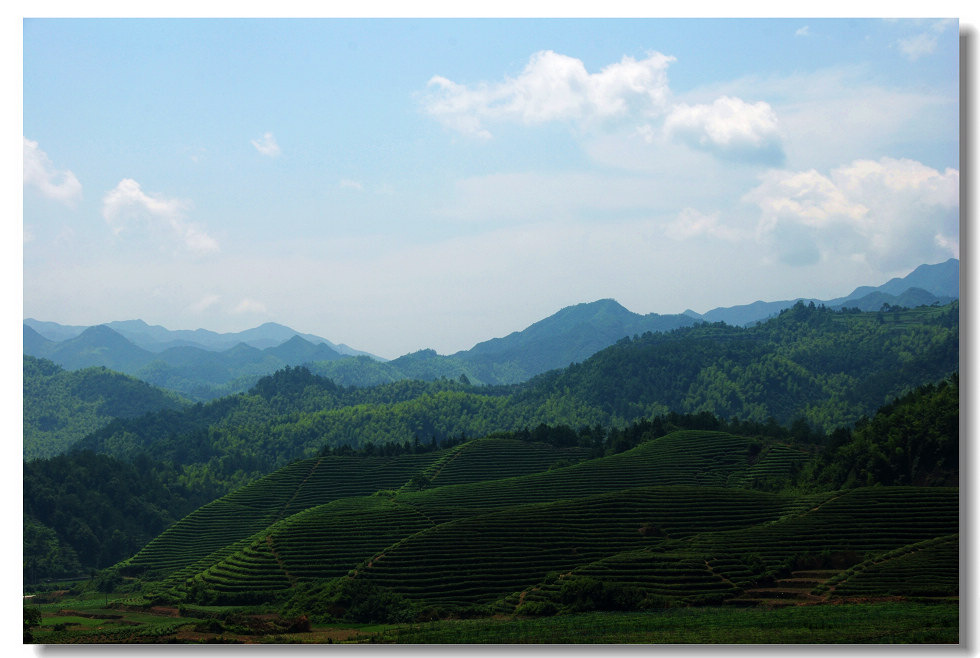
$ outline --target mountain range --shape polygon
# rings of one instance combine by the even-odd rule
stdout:
[[[378,357],[342,344],[335,344],[324,338],[311,334],[300,333],[286,326],[271,322],[241,332],[219,333],[204,329],[188,330],[170,330],[158,325],[150,325],[141,320],[111,321],[104,325],[145,350],[156,353],[175,347],[195,347],[210,351],[225,351],[242,343],[260,350],[280,345],[297,335],[315,345],[323,344],[341,355],[350,356],[363,355],[382,360]],[[90,327],[66,325],[29,318],[23,322],[49,341],[59,342],[77,337]]]
[[[877,311],[884,305],[912,307],[937,303],[944,304],[959,298],[959,259],[951,258],[943,263],[919,266],[907,276],[894,278],[879,287],[861,286],[846,296],[828,300],[801,298],[771,302],[757,301],[750,304],[715,308],[703,314],[688,310],[684,314],[695,319],[743,326],[767,319],[792,306],[798,301],[811,302],[837,310],[844,308],[857,308],[863,311]]]
[[[407,379],[462,378],[474,384],[499,385],[524,381],[540,373],[579,362],[627,336],[669,331],[701,322],[720,322],[742,326],[762,321],[802,301],[837,309],[878,310],[885,305],[910,307],[946,303],[959,297],[959,260],[950,259],[944,263],[920,266],[904,278],[895,278],[878,287],[862,286],[846,296],[826,301],[802,298],[719,308],[700,314],[689,310],[677,315],[635,314],[610,298],[567,307],[523,330],[476,344],[473,348],[445,356],[424,349],[387,362],[370,354],[271,322],[243,332],[221,334],[203,329],[172,331],[136,319],[89,327],[69,326],[29,319],[24,321],[24,354],[49,359],[68,370],[101,365],[199,401],[246,390],[262,376],[287,366],[307,365],[317,374],[329,377],[341,385],[367,386]]]

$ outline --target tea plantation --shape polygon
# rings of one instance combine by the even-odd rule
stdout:
[[[536,617],[596,611],[656,610],[705,605],[759,606],[902,598],[948,602],[958,596],[958,489],[954,487],[876,486],[830,491],[785,488],[770,492],[753,485],[785,480],[812,457],[803,447],[718,431],[682,430],[645,440],[625,452],[590,459],[587,450],[490,436],[433,452],[372,458],[332,455],[299,461],[211,503],[176,524],[116,569],[141,584],[127,604],[185,606],[261,606],[325,623],[334,620],[390,622],[500,614]]]

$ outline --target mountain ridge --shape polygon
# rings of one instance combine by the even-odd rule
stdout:
[[[767,302],[760,300],[748,304],[714,308],[701,315],[688,309],[683,313],[691,317],[712,322],[722,321],[729,324],[744,325],[766,319],[799,302],[821,304],[833,309],[856,307],[862,310],[878,310],[883,303],[894,305],[907,305],[898,299],[909,289],[918,288],[931,295],[933,299],[921,302],[926,305],[937,302],[943,304],[959,298],[959,259],[951,258],[941,263],[920,265],[904,277],[895,277],[880,286],[859,286],[848,295],[827,300],[799,297],[793,299]],[[880,293],[890,297],[882,297],[877,307],[867,296]]]
[[[288,366],[296,366],[313,361],[339,360],[344,357],[324,343],[314,344],[297,335],[281,344],[262,349],[240,342],[222,351],[207,350],[194,345],[175,345],[156,353],[143,348],[107,325],[88,326],[77,336],[58,342],[48,340],[28,325],[24,324],[24,353],[29,356],[47,359],[68,370],[99,366],[141,379],[154,386],[175,391],[200,401],[244,390],[262,376]]]
[[[141,319],[106,322],[96,326],[106,326],[128,339],[137,346],[150,352],[159,353],[171,347],[186,346],[198,347],[210,351],[224,351],[243,343],[261,349],[279,346],[297,335],[314,345],[323,344],[342,355],[357,356],[368,356],[381,362],[385,359],[364,351],[355,349],[343,344],[336,344],[317,335],[299,332],[287,326],[273,322],[266,322],[256,327],[238,332],[221,333],[201,328],[190,330],[169,330],[160,325],[150,325]],[[90,327],[75,325],[64,325],[54,322],[25,318],[24,323],[48,341],[58,342],[77,337]]]
[[[325,339],[272,322],[234,334],[218,334],[205,329],[172,331],[137,320],[115,322],[99,325],[127,340],[129,345],[114,341],[118,354],[107,344],[84,346],[94,335],[74,344],[89,329],[25,319],[24,353],[51,359],[68,368],[102,365],[136,376],[145,376],[150,383],[202,399],[245,390],[249,384],[278,366],[310,364],[315,372],[342,385],[369,386],[406,379],[461,379],[475,384],[494,385],[519,383],[547,371],[579,362],[625,337],[669,331],[701,322],[719,322],[745,327],[771,317],[801,301],[836,309],[848,307],[870,312],[888,306],[916,306],[947,303],[959,297],[959,261],[953,257],[943,263],[919,266],[905,277],[892,279],[878,287],[859,286],[847,296],[826,300],[806,298],[720,307],[701,315],[689,309],[680,314],[634,313],[610,297],[567,306],[519,331],[476,343],[472,348],[441,356],[431,349],[421,349],[389,361],[355,350],[342,351]],[[177,360],[186,371],[195,359],[176,357],[195,354],[210,373],[203,382],[188,381],[188,372],[172,372]],[[73,337],[57,342],[50,337],[65,336],[80,329]],[[62,345],[77,345],[75,352]],[[208,353],[186,352],[194,348]]]

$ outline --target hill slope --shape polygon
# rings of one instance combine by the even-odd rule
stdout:
[[[23,455],[25,460],[48,457],[61,453],[88,434],[106,425],[114,418],[134,418],[150,412],[166,409],[176,410],[183,406],[181,400],[171,393],[154,388],[144,382],[122,374],[95,367],[72,371],[67,371],[50,361],[24,355],[23,360]]]
[[[825,569],[806,591],[817,602],[834,595],[830,582],[845,582],[852,567],[914,551],[921,541],[947,548],[958,530],[958,490],[945,487],[873,487],[805,494],[771,493],[743,488],[759,459],[754,440],[721,432],[684,431],[650,439],[623,453],[518,476],[437,486],[421,491],[406,485],[366,496],[316,483],[318,469],[332,470],[323,461],[302,461],[220,500],[179,523],[120,568],[170,576],[150,589],[152,600],[225,605],[281,601],[288,613],[344,617],[358,621],[410,620],[414,614],[444,614],[448,611],[549,613],[587,609],[625,609],[747,601],[762,594],[778,578],[802,568]],[[469,451],[482,451],[489,462],[523,462],[525,450],[504,439],[483,439],[414,462],[414,467],[431,472],[449,469]],[[893,578],[884,584],[892,570],[861,567],[865,587],[888,587],[889,594],[903,591]],[[944,548],[921,556],[921,561],[949,574],[957,554]],[[956,593],[956,582],[945,576],[930,595]],[[388,471],[406,483],[411,467]],[[240,516],[246,507],[257,505],[254,515]],[[475,479],[480,469],[465,468]]]
[[[708,413],[721,418],[788,425],[800,419],[823,432],[850,424],[919,385],[940,381],[959,368],[958,304],[893,313],[842,313],[802,306],[751,329],[709,324],[624,340],[581,363],[544,374],[522,385],[489,389],[448,381],[395,383],[372,389],[342,388],[303,369],[285,371],[264,380],[249,394],[221,400],[178,414],[161,414],[138,424],[119,421],[86,438],[80,446],[126,458],[143,449],[153,458],[203,466],[213,459],[232,472],[246,464],[245,473],[265,474],[291,459],[313,456],[325,448],[401,445],[534,427],[543,422],[552,425],[622,427],[636,420],[671,413]]]

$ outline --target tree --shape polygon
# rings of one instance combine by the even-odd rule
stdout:
[[[105,594],[105,605],[108,606],[108,595],[113,592],[118,585],[123,581],[118,572],[114,570],[105,570],[98,575],[95,582],[96,590]]]
[[[419,472],[412,476],[408,484],[413,487],[417,487],[419,491],[431,485],[431,480],[423,473]]]
[[[38,608],[25,605],[23,608],[23,621],[24,625],[23,632],[23,643],[34,643],[33,634],[31,629],[41,625],[41,613]]]

